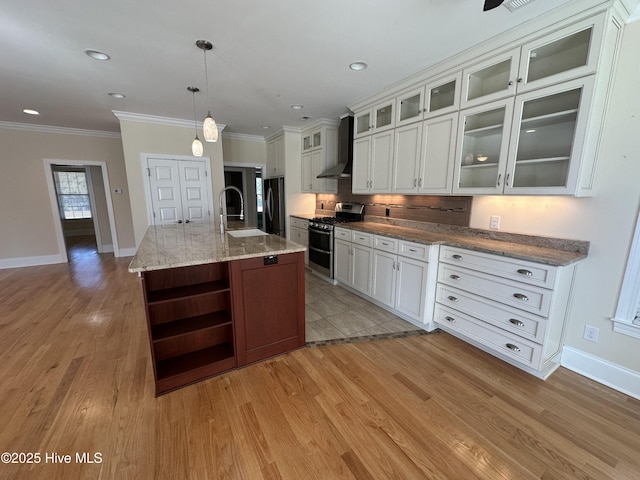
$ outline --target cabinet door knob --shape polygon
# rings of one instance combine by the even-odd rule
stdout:
[[[508,342],[505,346],[509,349],[515,352],[520,352],[521,350],[519,347],[513,344],[509,343]]]
[[[186,221],[185,219],[185,223],[190,223],[190,221],[188,218]]]
[[[527,276],[533,276],[533,273],[531,271],[524,269],[519,269],[518,268],[517,273]]]
[[[509,81],[508,84],[508,86],[512,86],[514,82],[513,81]]]
[[[452,254],[452,258],[457,260],[461,260],[463,258],[462,256],[458,254],[454,254],[453,256]]]
[[[183,223],[182,220],[178,220],[177,222],[178,224],[182,224]]]
[[[458,275],[452,274],[454,275],[450,275],[450,278],[457,281],[461,279],[460,278]]]
[[[498,173],[497,182],[497,186],[499,187],[501,183],[501,179],[502,175],[501,172],[499,175]]]
[[[526,295],[518,293],[513,294],[513,296],[517,299],[521,300],[522,301],[528,301],[529,299]]]
[[[457,297],[453,296],[449,296],[446,298],[452,302],[457,303],[458,301]]]
[[[521,77],[517,79],[518,84],[519,83],[522,83],[523,82],[523,78]]]
[[[417,187],[417,178],[414,178],[414,183],[413,181],[414,188]]]
[[[506,176],[505,181],[505,185],[508,186],[509,186],[510,176],[512,174],[508,173]]]
[[[456,320],[452,317],[450,316],[446,316],[445,319],[446,320],[451,323],[455,323]]]
[[[524,327],[525,325],[523,322],[517,319],[513,319],[513,318],[509,320],[510,323],[516,326],[520,327]]]

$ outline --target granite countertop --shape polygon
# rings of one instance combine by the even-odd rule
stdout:
[[[129,272],[139,272],[227,261],[273,255],[301,252],[307,250],[305,246],[275,235],[267,235],[248,237],[232,237],[227,231],[223,234],[211,223],[190,223],[149,227],[129,266]]]
[[[344,228],[425,244],[439,244],[462,248],[555,266],[562,266],[571,264],[587,257],[590,242],[583,241],[516,234],[429,223],[404,222],[408,225],[401,225],[390,223],[381,220],[340,224],[338,228]]]
[[[304,214],[291,214],[288,216],[292,216],[297,218],[306,220],[310,220],[318,216],[319,215],[313,214],[306,214],[302,213]]]

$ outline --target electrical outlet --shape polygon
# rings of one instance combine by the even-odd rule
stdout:
[[[490,218],[490,229],[494,229],[496,230],[500,228],[500,216],[496,215],[492,215]]]
[[[587,325],[586,324],[584,331],[584,333],[583,338],[587,340],[592,342],[597,343],[599,334],[599,330],[598,328]]]

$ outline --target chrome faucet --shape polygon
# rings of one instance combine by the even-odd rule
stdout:
[[[240,196],[241,210],[239,215],[227,215],[227,217],[232,216],[238,216],[240,220],[244,220],[244,203],[242,191],[238,188],[234,186],[227,186],[220,191],[219,198],[220,225],[220,232],[224,234],[224,212],[223,207],[222,198],[226,190],[233,190],[237,191]]]

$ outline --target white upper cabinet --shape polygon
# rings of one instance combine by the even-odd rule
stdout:
[[[395,126],[394,108],[395,104],[395,97],[376,105],[371,108],[367,108],[361,111],[355,112],[354,119],[354,138],[357,138],[390,129]]]
[[[596,72],[604,26],[604,13],[551,33],[497,56],[493,56],[482,62],[464,69],[461,106],[464,108],[489,102],[508,96],[522,93],[557,83],[566,81]]]
[[[387,131],[378,134],[355,140],[354,142],[352,184],[352,192],[368,194],[373,193],[391,193],[391,170],[394,147],[394,131]]]
[[[471,66],[463,70],[461,107],[466,108],[514,95],[516,90],[516,80],[518,69],[518,61],[520,49],[516,48],[500,55],[494,56],[485,61]]]
[[[580,162],[592,97],[594,77],[590,76],[585,78],[574,80],[524,94],[516,97],[507,168],[503,193],[520,194],[571,194],[575,192],[579,174]]]
[[[591,74],[596,72],[600,53],[605,22],[604,13],[562,29],[537,40],[522,45],[518,80],[518,94],[537,88]]]
[[[317,176],[330,167],[336,165],[337,161],[337,129],[335,123],[327,120],[321,120],[320,124],[302,133],[302,144],[301,167],[302,176],[301,181],[301,191],[311,193],[337,193],[337,179],[316,178]]]
[[[285,176],[285,163],[284,140],[284,135],[280,135],[272,139],[271,138],[267,144],[267,165],[266,178]]]
[[[461,72],[454,75],[428,82],[425,86],[409,90],[398,95],[396,103],[396,127],[398,127],[428,118],[433,116],[446,114],[457,110],[459,106],[460,89],[461,81]]]
[[[504,172],[506,167],[514,99],[508,98],[490,104],[468,109],[460,113],[458,132],[458,146],[456,152],[456,166],[453,189],[454,194],[493,194],[502,193],[504,177]]]

